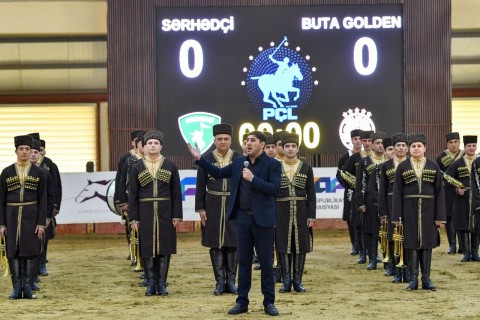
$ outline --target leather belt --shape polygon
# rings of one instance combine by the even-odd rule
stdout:
[[[22,206],[35,205],[39,202],[35,201],[32,201],[28,202],[7,202],[6,205],[9,206]]]
[[[208,190],[207,188],[207,193],[212,194],[210,195],[225,196],[230,196],[230,192],[223,192]]]
[[[422,195],[418,194],[420,195],[404,195],[403,199],[414,198],[428,199],[432,199],[435,197],[432,195]]]
[[[148,198],[138,199],[138,202],[146,202],[163,201],[167,201],[172,199],[169,197],[158,197],[156,198]]]
[[[298,201],[307,200],[307,198],[305,197],[285,197],[283,198],[276,198],[276,201],[280,202],[285,201]]]

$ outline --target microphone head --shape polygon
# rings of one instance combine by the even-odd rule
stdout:
[[[248,168],[249,164],[249,162],[245,160],[244,163],[244,167],[247,168]]]

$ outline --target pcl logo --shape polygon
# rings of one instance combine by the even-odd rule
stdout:
[[[289,48],[289,44],[286,36],[277,46],[271,41],[270,48],[266,49],[259,47],[260,54],[256,57],[251,56],[248,58],[252,61],[250,68],[244,67],[243,71],[247,73],[246,80],[241,82],[242,85],[246,85],[248,95],[252,103],[257,109],[262,110],[262,117],[264,121],[275,119],[280,122],[287,120],[299,120],[295,110],[301,110],[307,105],[310,99],[313,85],[317,85],[319,81],[312,81],[312,72],[316,71],[315,67],[311,68],[306,61],[311,59],[309,55],[303,57],[298,53],[302,50],[299,46],[293,50]]]

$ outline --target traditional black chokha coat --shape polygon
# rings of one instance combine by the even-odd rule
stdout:
[[[442,184],[442,175],[436,163],[427,159],[422,172],[421,178],[417,178],[412,164],[412,160],[409,158],[398,165],[395,175],[394,181],[392,215],[392,222],[400,222],[400,217],[403,224],[404,240],[404,248],[409,249],[428,249],[437,247],[437,231],[436,222],[445,223],[446,218],[445,205],[445,196]]]
[[[142,156],[136,154],[129,157],[123,162],[123,165],[120,171],[120,180],[118,184],[119,190],[117,195],[118,199],[118,205],[121,206],[128,203],[128,191],[130,171],[135,164],[143,158]]]
[[[450,153],[446,152],[449,150],[443,150],[437,157],[435,161],[439,167],[442,172],[446,172],[451,164],[462,157],[464,153],[461,149],[454,158]],[[449,192],[445,192],[446,210],[446,214],[448,218],[452,217],[453,213],[453,208],[455,199],[455,195]]]
[[[230,196],[231,182],[231,178],[220,179],[216,180],[203,169],[199,167],[197,173],[195,204],[195,211],[206,210],[207,219],[205,222],[205,226],[201,225],[202,235],[202,245],[206,247],[219,249],[223,247],[237,247],[236,220],[227,220],[227,209]],[[220,163],[212,150],[203,157],[215,166],[220,167]],[[233,160],[242,155],[234,150],[227,164],[230,164]]]
[[[470,171],[463,157],[462,157],[451,164],[448,168],[446,173],[450,176],[462,183],[466,189],[463,196],[457,194],[457,187],[456,187],[449,183],[445,182],[445,188],[448,194],[453,195],[454,197],[452,216],[452,223],[456,231],[469,231],[471,226],[470,196]]]
[[[378,194],[376,187],[375,181],[370,185],[370,179],[376,179],[374,172],[377,165],[373,163],[369,156],[361,159],[358,166],[356,178],[355,196],[356,200],[356,208],[354,208],[355,214],[360,217],[362,231],[365,233],[371,233],[378,234],[380,224],[377,209],[378,200],[374,197],[370,196],[371,193]],[[364,205],[366,208],[366,212],[362,213],[357,209]]]
[[[471,177],[471,196],[472,201],[471,206],[471,212],[472,218],[471,223],[472,223],[471,227],[471,231],[478,234],[480,233],[480,158],[476,158],[472,164]]]
[[[169,160],[164,157],[155,176],[152,176],[145,165],[145,160],[137,162],[131,169],[129,180],[129,217],[130,221],[134,220],[139,222],[139,234],[142,257],[149,257],[167,254],[176,254],[176,231],[172,223],[172,218],[182,219],[183,217],[181,188],[179,175],[177,167]]]
[[[379,218],[386,217],[388,220],[388,239],[393,241],[393,234],[395,225],[391,223],[392,221],[392,215],[393,193],[393,185],[395,176],[395,172],[394,159],[391,159],[382,164],[379,171],[380,181],[379,191],[378,198],[378,214]]]
[[[356,153],[349,157],[343,169],[345,171],[355,176],[360,162],[362,160],[361,153],[361,152],[357,153]],[[357,210],[358,206],[357,205],[357,200],[355,196],[356,185],[353,191],[352,198],[350,203],[351,207],[350,214],[351,212],[350,219],[350,223],[358,228],[361,224],[361,220]]]
[[[340,172],[344,167],[351,155],[351,150],[342,156],[339,160],[337,169],[336,177],[339,183],[343,186],[344,190],[344,198],[343,207],[342,220],[345,221],[350,222],[351,210],[351,202],[353,195],[353,190],[351,186],[342,178]]]
[[[40,252],[41,245],[41,241],[35,232],[37,226],[46,226],[47,210],[47,186],[44,171],[35,165],[30,164],[26,175],[25,182],[21,182],[16,170],[16,165],[12,164],[4,169],[0,176],[0,226],[6,226],[7,230],[7,255],[8,259],[37,256]]]
[[[276,249],[280,253],[307,253],[311,251],[313,247],[311,240],[309,229],[307,226],[307,219],[316,219],[316,194],[315,190],[313,170],[311,166],[301,160],[291,182],[286,175],[282,165],[281,187],[276,199],[276,212],[277,222],[275,232]],[[292,245],[292,236],[295,240],[295,246]]]

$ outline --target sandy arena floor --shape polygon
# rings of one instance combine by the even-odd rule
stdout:
[[[172,257],[169,279],[169,296],[144,297],[144,288],[139,286],[139,274],[133,272],[126,258],[128,253],[124,236],[102,235],[60,236],[49,244],[48,276],[41,278],[37,300],[21,300],[11,301],[7,298],[11,291],[11,283],[8,277],[0,277],[0,314],[2,319],[159,319],[266,319],[271,317],[264,315],[260,290],[259,271],[255,271],[250,298],[250,313],[237,316],[227,316],[227,311],[235,304],[235,295],[213,296],[214,281],[209,258],[208,249],[201,247],[199,233],[179,234],[178,254]],[[307,256],[304,281],[307,293],[301,294],[294,293],[278,294],[276,304],[282,319],[467,319],[480,318],[480,262],[460,263],[461,255],[448,255],[444,236],[442,246],[434,250],[432,266],[432,279],[439,289],[435,292],[420,290],[413,292],[405,291],[406,284],[392,284],[389,277],[383,275],[383,269],[368,272],[365,265],[358,265],[355,257],[349,256],[350,248],[345,231],[317,231],[315,235],[315,250]]]

